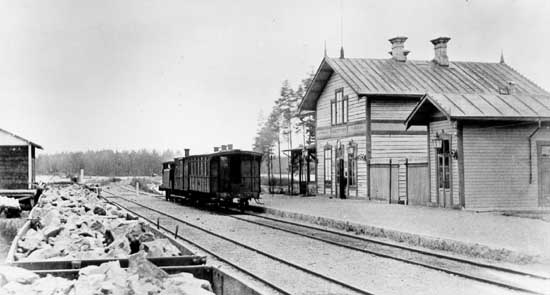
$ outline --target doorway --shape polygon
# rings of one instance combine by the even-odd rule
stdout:
[[[437,202],[440,207],[452,207],[451,177],[451,164],[450,141],[447,139],[442,139],[441,147],[437,149],[437,168],[438,190],[438,197]]]
[[[337,194],[338,192],[338,198],[344,199],[346,198],[347,184],[347,179],[346,175],[344,159],[340,158],[337,161],[337,173],[338,189]]]
[[[550,142],[537,142],[538,167],[539,193],[539,206],[546,207],[550,206]]]

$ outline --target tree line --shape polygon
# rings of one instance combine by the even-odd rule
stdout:
[[[168,161],[181,153],[177,151],[168,150],[161,152],[154,150],[148,150],[142,149],[134,151],[122,151],[106,150],[79,152],[66,152],[51,154],[42,154],[37,157],[36,164],[37,174],[54,174],[75,175],[79,173],[80,169],[84,169],[85,175],[116,176],[149,176],[153,174],[160,174],[162,169],[162,162]]]
[[[303,113],[298,113],[298,106],[306,92],[314,76],[314,73],[310,73],[298,83],[297,87],[293,88],[288,80],[283,81],[279,96],[274,100],[274,104],[268,116],[259,118],[257,133],[254,139],[253,150],[264,154],[264,159],[269,159],[264,162],[262,171],[278,172],[280,177],[282,171],[281,154],[281,149],[290,149],[309,145],[315,142],[315,112]],[[274,158],[275,163],[269,160]],[[279,168],[274,170],[274,166]]]

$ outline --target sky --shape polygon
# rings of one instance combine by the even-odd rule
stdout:
[[[342,40],[346,57],[389,58],[390,37],[407,36],[406,49],[410,50],[409,59],[429,60],[433,59],[433,47],[428,40],[441,36],[451,37],[448,47],[449,60],[498,62],[502,50],[507,63],[545,89],[550,90],[550,0],[461,0],[369,1],[365,0],[283,1],[239,0],[229,1],[75,0],[8,1],[0,0],[0,127],[43,145],[45,153],[69,151],[109,149],[126,150],[133,149],[182,150],[189,147],[193,153],[208,152],[215,146],[231,143],[237,148],[250,149],[257,129],[259,113],[268,114],[285,79],[295,86],[321,63],[325,41],[329,56],[338,56]]]

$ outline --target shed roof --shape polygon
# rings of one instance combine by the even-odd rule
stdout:
[[[405,122],[407,127],[419,124],[424,124],[433,111],[438,110],[445,116],[450,119],[465,120],[550,120],[550,95],[522,94],[512,94],[508,95],[494,94],[452,94],[428,93],[424,97],[417,105],[409,115]]]
[[[532,95],[550,95],[548,92],[520,74],[510,66],[504,63],[470,62],[451,62],[448,67],[440,66],[431,61],[408,60],[404,63],[391,59],[340,58],[324,57],[312,82],[300,104],[300,110],[315,110],[316,103],[331,75],[336,71],[353,90],[360,95],[369,95],[422,96],[428,93],[473,94],[498,94],[500,89],[508,86],[509,81],[514,83],[514,93],[521,95],[527,94]]]
[[[24,142],[27,144],[30,144],[35,147],[40,149],[44,149],[40,145],[33,142],[22,137],[5,130],[0,128],[0,132],[1,132],[7,135]]]

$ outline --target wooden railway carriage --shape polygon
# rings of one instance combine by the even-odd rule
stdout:
[[[196,155],[177,158],[172,162],[163,163],[163,182],[159,189],[166,191],[166,198],[170,200],[178,197],[178,196],[205,202],[230,203],[236,201],[241,205],[246,205],[251,198],[258,198],[260,193],[260,174],[261,154],[255,152],[235,150],[229,150],[210,154]]]

